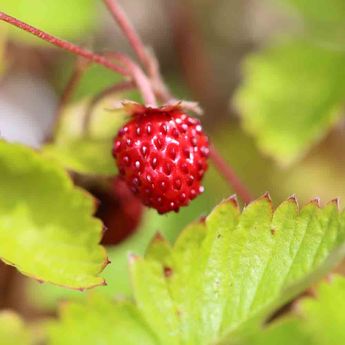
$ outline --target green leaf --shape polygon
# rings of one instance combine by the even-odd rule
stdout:
[[[36,279],[75,289],[82,289],[104,284],[104,280],[96,275],[103,270],[107,262],[105,250],[98,244],[101,238],[102,224],[92,216],[95,207],[93,199],[85,192],[73,186],[72,182],[63,169],[30,149],[19,145],[9,144],[0,140],[0,256],[5,262],[15,266],[24,274]]]
[[[158,232],[155,235],[149,244],[145,254],[145,258],[150,260],[157,261],[164,263],[167,265],[169,265],[171,251],[171,247],[169,242],[163,237],[163,235]]]
[[[245,61],[244,78],[243,83],[235,96],[235,103],[241,114],[243,127],[256,138],[258,146],[266,153],[282,164],[288,164],[303,156],[308,149],[316,142],[321,139],[340,117],[345,99],[345,71],[343,67],[345,60],[345,53],[341,51],[335,51],[327,49],[307,41],[291,41],[274,45],[250,57]]]
[[[33,343],[32,337],[29,330],[25,326],[22,320],[15,313],[8,311],[2,311],[0,314],[0,345],[11,345],[15,344],[22,345],[32,345]]]
[[[315,291],[315,296],[301,299],[296,304],[289,316],[274,322],[266,328],[249,336],[241,345],[277,345],[287,345],[291,344],[298,345],[330,345],[341,345],[345,343],[345,332],[344,328],[345,320],[345,281],[344,277],[336,276],[331,279],[331,282],[323,282]]]
[[[313,337],[315,345],[343,345],[345,342],[345,330],[344,326],[345,322],[345,277],[335,276],[330,283],[324,283],[317,289],[315,299],[309,298],[301,301],[299,308],[304,328],[309,335]]]
[[[232,198],[216,207],[206,219],[186,227],[172,248],[159,234],[153,239],[144,257],[130,255],[130,268],[133,290],[137,311],[154,335],[158,344],[170,345],[175,344],[204,345],[227,343],[237,341],[257,329],[269,315],[289,300],[299,294],[333,267],[344,255],[345,232],[344,213],[339,213],[336,202],[331,202],[321,209],[316,199],[299,210],[295,199],[291,198],[273,211],[272,204],[267,195],[246,207],[241,214],[235,199]],[[94,337],[98,339],[106,339],[96,328]],[[112,336],[122,339],[114,327]],[[138,338],[130,344],[139,343]],[[99,322],[108,322],[102,317]],[[71,326],[78,322],[76,318]],[[57,330],[54,336],[59,337]]]
[[[336,205],[332,202],[322,209],[314,202],[307,205],[299,211],[294,199],[285,202],[273,213],[271,202],[266,197],[251,204],[241,213],[233,200],[225,202],[216,208],[206,220],[207,234],[199,247],[184,255],[193,255],[188,261],[184,259],[179,261],[180,254],[175,254],[176,249],[172,251],[170,274],[166,275],[167,258],[162,266],[155,260],[135,258],[131,265],[134,293],[139,308],[163,344],[212,344],[224,338],[258,316],[261,321],[265,315],[305,289],[313,281],[339,259],[337,254],[335,258],[329,259],[330,253],[339,247],[342,255],[345,236],[345,227],[340,221]],[[189,265],[190,271],[186,274],[182,266]],[[203,232],[192,227],[192,232],[199,231]],[[189,245],[184,248],[189,252]],[[165,315],[164,319],[157,315]]]
[[[117,170],[112,154],[113,139],[116,135],[118,130],[122,125],[126,119],[123,112],[107,110],[117,98],[112,97],[104,99],[94,110],[91,120],[88,134],[83,128],[84,119],[88,105],[88,100],[82,101],[67,108],[62,115],[61,122],[57,133],[53,143],[45,146],[43,151],[47,156],[55,159],[66,168],[84,174],[104,175],[111,176],[115,174]]]
[[[19,19],[48,32],[48,33],[59,36],[66,39],[79,37],[83,37],[87,31],[91,29],[96,23],[95,12],[96,4],[95,0],[76,0],[65,2],[66,1],[46,0],[43,2],[40,0],[1,0],[1,10]],[[41,44],[42,41],[34,37],[15,28],[11,28],[10,33],[12,37],[23,41],[37,44]]]
[[[95,174],[111,176],[116,174],[116,168],[114,159],[112,157],[112,140],[98,139],[100,140],[86,139],[81,138],[61,142],[57,142],[51,145],[47,145],[44,149],[44,154],[54,159],[61,164],[67,169],[83,174]]]
[[[108,247],[107,252],[111,263],[103,273],[103,277],[107,280],[107,286],[103,287],[97,291],[110,297],[119,295],[129,297],[131,293],[130,278],[128,270],[128,253],[135,253],[143,255],[154,234],[158,231],[162,231],[169,240],[174,240],[182,228],[192,220],[199,216],[205,208],[203,199],[208,202],[213,202],[213,198],[210,196],[211,188],[192,204],[178,213],[171,213],[163,217],[156,212],[156,210],[150,209],[145,210],[141,224],[135,233],[122,243],[113,247]],[[56,286],[45,284],[40,284],[30,281],[28,291],[30,299],[35,306],[39,305],[43,310],[53,311],[61,300],[79,300],[85,296],[77,291],[69,290]]]
[[[156,345],[157,343],[154,335],[148,327],[140,314],[133,304],[126,302],[120,302],[116,303],[109,298],[103,296],[94,295],[87,301],[83,303],[68,303],[64,305],[60,313],[61,317],[60,323],[51,323],[48,328],[49,338],[49,344],[54,345],[97,344],[114,344],[129,345],[133,344],[148,345]]]
[[[244,341],[239,344],[243,345],[309,345],[315,345],[315,344],[309,335],[304,331],[302,321],[292,315],[281,320],[277,321],[270,325],[265,329],[253,334],[250,334],[248,338]]]

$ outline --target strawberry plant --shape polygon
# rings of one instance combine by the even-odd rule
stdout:
[[[291,170],[283,171],[256,151],[255,145],[236,125],[235,121],[212,115],[210,99],[216,101],[214,80],[209,75],[207,52],[203,50],[189,5],[169,5],[166,9],[172,20],[184,20],[190,32],[185,34],[190,40],[181,53],[182,63],[198,94],[204,81],[211,90],[201,103],[179,99],[165,81],[158,59],[145,45],[118,0],[103,0],[104,7],[115,21],[134,54],[110,50],[98,53],[57,37],[55,33],[70,38],[82,37],[82,28],[91,29],[95,1],[75,2],[71,8],[53,0],[44,4],[22,0],[17,3],[4,0],[0,7],[2,64],[4,88],[11,83],[11,72],[21,69],[10,64],[10,56],[41,54],[43,74],[65,63],[62,71],[67,74],[65,55],[57,50],[46,52],[48,43],[77,57],[60,98],[50,129],[39,148],[14,142],[6,131],[0,141],[0,343],[5,345],[140,344],[154,345],[277,344],[341,345],[345,343],[345,281],[342,275],[345,252],[345,214],[337,198],[344,193],[332,184],[339,177],[343,187],[341,136]],[[329,3],[329,16],[310,9],[304,1],[287,1],[303,19],[310,37],[292,37],[251,56],[245,63],[243,82],[236,92],[234,105],[239,109],[244,130],[255,136],[258,147],[286,166],[307,154],[307,149],[341,118],[341,106],[344,99],[343,76],[343,52],[318,44],[318,38],[331,43],[340,42],[343,25],[338,14],[345,8],[335,0]],[[325,189],[338,192],[323,204],[317,196],[306,200],[307,191],[329,197]],[[283,196],[295,177],[296,184],[288,193],[301,192],[301,201],[295,195]],[[69,12],[54,23],[51,11]],[[101,83],[92,82],[107,73]],[[67,21],[74,18],[69,29]]]

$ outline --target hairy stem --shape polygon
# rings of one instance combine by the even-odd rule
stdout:
[[[210,150],[210,158],[213,162],[215,166],[218,170],[224,177],[232,187],[238,196],[243,200],[245,204],[249,204],[252,200],[252,198],[249,192],[238,177],[235,172],[229,164],[230,163],[226,162],[213,145],[211,145]]]
[[[150,59],[147,53],[144,45],[138,34],[122,8],[119,4],[117,0],[103,0],[113,17],[120,27],[137,56],[138,58],[143,64],[147,68],[150,64],[149,59]]]
[[[5,12],[0,12],[0,20],[8,23],[32,34],[43,40],[52,44],[67,51],[80,56],[90,61],[101,65],[122,75],[126,76],[130,76],[126,69],[110,61],[103,56],[92,52],[86,49],[80,47],[72,43],[58,38],[54,36],[40,30],[11,16],[4,13]]]
[[[91,62],[94,62],[125,76],[133,78],[142,94],[145,103],[152,105],[156,105],[156,101],[150,81],[147,78],[138,65],[137,65],[124,55],[119,54],[117,55],[122,62],[122,65],[116,64],[105,56],[99,55],[90,51],[46,33],[0,11],[0,19],[6,22],[32,34],[56,46],[86,59]]]
[[[148,73],[151,79],[152,86],[158,98],[163,102],[167,102],[173,99],[174,99],[174,97],[167,86],[163,79],[162,75],[161,75],[159,63],[156,57],[153,52],[151,54],[149,51],[150,61],[149,59]]]
[[[119,4],[117,0],[103,0],[108,9],[126,37],[130,45],[147,72],[151,80],[152,85],[156,94],[161,101],[166,102],[173,98],[173,97],[164,82],[160,73],[159,66],[158,62],[154,55],[146,49],[144,44],[131,22],[126,14],[122,8]]]
[[[144,99],[146,105],[157,106],[157,103],[154,91],[151,82],[139,66],[135,63],[127,56],[120,53],[109,53],[108,56],[113,58],[118,61],[119,61],[127,68],[136,84],[142,95]]]

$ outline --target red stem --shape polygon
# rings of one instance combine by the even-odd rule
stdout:
[[[119,5],[117,0],[103,0],[113,17],[120,27],[137,56],[138,58],[143,64],[145,68],[149,68],[150,64],[150,58],[147,53],[144,45],[137,32],[124,11],[120,5]]]
[[[149,58],[150,57],[148,69],[148,73],[151,78],[151,82],[154,90],[160,100],[165,103],[173,99],[174,99],[174,97],[168,88],[163,79],[161,74],[160,69],[159,63],[156,57],[153,53],[148,53]]]
[[[80,56],[90,61],[101,65],[122,75],[126,76],[130,76],[126,69],[113,63],[103,56],[92,52],[86,49],[80,47],[69,42],[58,38],[42,31],[9,15],[5,14],[4,12],[0,12],[0,20],[4,21],[8,23],[32,34],[43,40],[72,53]]]
[[[146,70],[150,76],[152,85],[158,97],[161,101],[166,102],[173,98],[173,97],[163,81],[159,69],[159,65],[154,55],[149,52],[146,48],[140,37],[124,11],[119,4],[117,0],[103,0],[113,17],[120,27],[123,33],[126,37],[130,45]]]
[[[112,57],[123,64],[127,68],[135,82],[143,97],[146,105],[157,106],[156,98],[150,81],[141,68],[128,57],[120,53],[108,53],[108,57]]]
[[[82,57],[92,62],[100,64],[107,68],[108,68],[125,76],[129,76],[134,78],[139,88],[146,103],[154,106],[156,103],[155,97],[150,82],[138,66],[128,58],[123,55],[118,55],[126,66],[124,67],[115,64],[107,58],[101,55],[96,54],[88,50],[82,48],[67,41],[62,40],[40,30],[2,12],[0,12],[0,19],[6,22],[30,33],[58,47]]]
[[[210,147],[210,158],[213,162],[218,171],[222,173],[225,178],[229,183],[232,187],[238,196],[243,200],[245,204],[249,204],[252,200],[252,198],[249,192],[238,177],[235,172],[232,168],[224,159],[212,144]]]

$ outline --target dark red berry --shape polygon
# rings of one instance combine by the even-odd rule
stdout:
[[[113,154],[118,166],[120,174],[130,188],[142,201],[145,205],[156,209],[160,213],[165,213],[171,211],[177,211],[181,206],[185,206],[198,195],[203,192],[201,181],[204,174],[207,169],[207,159],[209,151],[208,139],[203,131],[199,120],[192,118],[186,114],[178,107],[165,107],[156,109],[141,107],[139,111],[134,112],[132,118],[119,132],[114,142]]]
[[[98,207],[95,216],[102,220],[106,230],[104,233],[101,243],[104,245],[114,245],[123,241],[136,231],[141,220],[143,211],[143,207],[141,202],[129,189],[125,182],[119,178],[115,178],[110,181],[110,184],[100,185],[95,185],[88,188],[88,189],[98,200]]]

